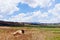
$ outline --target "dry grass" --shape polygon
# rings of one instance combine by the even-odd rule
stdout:
[[[48,31],[42,29],[34,28],[21,27],[19,28],[13,28],[7,27],[9,28],[6,27],[2,28],[4,27],[0,27],[0,40],[55,40],[55,38],[55,37],[60,37],[60,32],[59,34],[55,32],[55,33],[51,31],[48,30]],[[15,35],[11,34],[17,30],[21,30],[19,29],[24,29],[25,31],[25,33],[21,35],[13,36]],[[58,39],[56,38],[56,40],[60,40],[60,39]]]

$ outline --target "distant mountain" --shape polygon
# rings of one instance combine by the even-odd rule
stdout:
[[[33,22],[35,23],[29,22],[14,22],[4,21],[0,21],[0,26],[20,26],[31,25],[39,25],[43,26],[50,25],[60,25],[60,23],[37,23]]]
[[[4,21],[0,21],[0,26],[22,26],[24,24],[22,23],[14,22]]]

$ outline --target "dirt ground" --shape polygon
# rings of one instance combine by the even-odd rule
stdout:
[[[0,40],[45,40],[47,35],[49,37],[54,36],[52,35],[53,33],[52,32],[41,30],[34,28],[29,29],[27,28],[22,27],[24,28],[13,28],[15,29],[8,27],[0,27]],[[23,29],[24,30],[24,34],[14,36],[13,33],[18,30],[20,30]]]

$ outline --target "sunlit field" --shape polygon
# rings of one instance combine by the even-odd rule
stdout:
[[[43,28],[31,27],[0,27],[0,40],[60,40],[60,28]],[[24,34],[19,35],[15,36],[12,34],[14,32],[18,30],[20,30],[23,29],[24,30]]]

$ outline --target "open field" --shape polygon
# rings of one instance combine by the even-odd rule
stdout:
[[[40,28],[28,27],[0,27],[0,40],[60,40],[60,28]],[[25,30],[25,33],[21,35],[13,36],[15,35],[11,34],[17,30],[21,30],[21,29]]]

